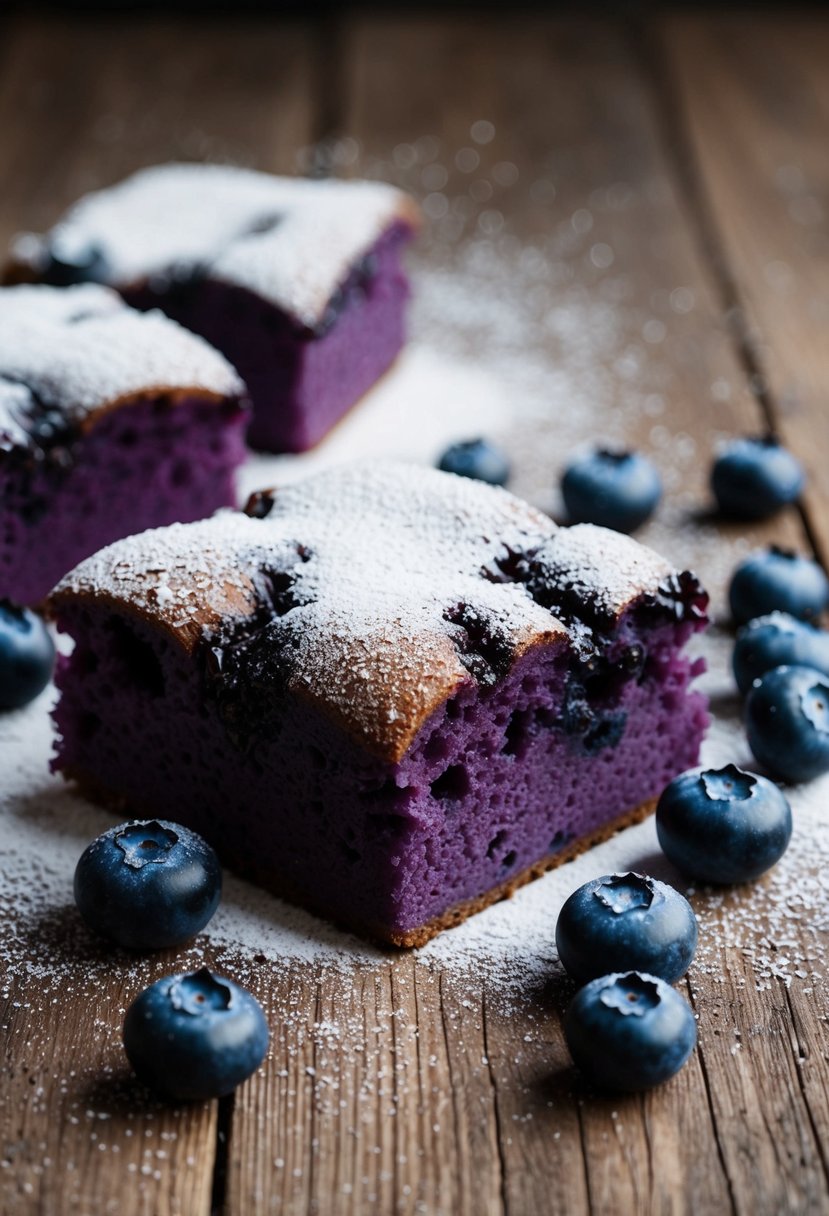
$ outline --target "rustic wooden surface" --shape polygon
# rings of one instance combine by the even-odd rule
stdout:
[[[594,242],[611,247],[626,288],[622,311],[646,379],[664,391],[663,428],[692,441],[682,489],[702,503],[713,435],[776,426],[810,469],[807,509],[750,531],[753,544],[769,538],[829,553],[829,341],[828,27],[818,19],[669,18],[645,27],[604,20],[340,16],[317,22],[23,19],[0,23],[0,246],[18,227],[46,225],[77,194],[144,164],[176,157],[233,159],[268,169],[325,168],[325,152],[307,152],[321,139],[350,135],[360,149],[348,172],[389,162],[393,148],[429,136],[451,151],[468,145],[470,125],[483,118],[495,125],[493,142],[479,148],[483,173],[504,162],[514,167],[492,205],[520,241],[540,239],[550,218],[544,192],[527,188],[555,165],[557,215],[591,206]],[[758,992],[743,952],[723,944],[713,968],[692,971],[685,987],[700,1020],[700,1049],[674,1082],[644,1097],[608,1100],[586,1091],[569,1065],[559,1020],[570,990],[559,985],[508,1002],[480,976],[459,980],[404,956],[347,977],[320,968],[247,963],[243,976],[268,1010],[275,1040],[266,1068],[228,1100],[172,1110],[155,1105],[129,1079],[118,1040],[122,1011],[141,986],[172,968],[174,956],[113,967],[57,908],[53,919],[19,946],[32,961],[29,975],[17,966],[0,992],[4,1069],[0,1103],[0,1212],[84,1214],[404,1213],[533,1216],[537,1213],[809,1213],[829,1210],[829,1071],[825,1005],[775,981]],[[38,966],[46,952],[81,955],[87,988]],[[526,443],[515,438],[516,490],[535,490]],[[685,552],[681,510],[653,538]],[[588,290],[598,281],[596,267],[580,253],[569,270]],[[541,420],[536,438],[556,466],[555,419]],[[814,959],[816,944],[805,922],[793,947]],[[738,530],[711,527],[708,544],[732,544]],[[630,440],[648,445],[651,419],[631,425]],[[625,182],[624,206],[606,203],[608,188]],[[664,309],[678,286],[694,306]]]

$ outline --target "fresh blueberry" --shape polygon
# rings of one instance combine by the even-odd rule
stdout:
[[[792,817],[788,801],[776,785],[764,777],[742,771],[732,764],[718,770],[692,770],[677,777],[666,787],[656,808],[656,828],[660,845],[668,858],[683,872],[696,879],[711,883],[739,883],[755,879],[776,862],[787,849],[792,830]]]
[[[749,520],[762,519],[772,515],[783,506],[796,500],[803,489],[805,478],[801,463],[772,436],[758,438],[744,437],[731,440],[717,457],[712,468],[711,487],[720,511],[726,516]]]
[[[55,651],[51,636],[42,619],[29,609],[14,605],[7,600],[0,599],[0,710],[16,709],[25,706],[45,688],[51,677],[54,665]]]
[[[753,681],[777,666],[808,666],[829,675],[829,632],[817,628],[784,612],[774,612],[768,615],[754,619],[738,631],[733,657],[733,669],[739,690],[744,695],[750,690]]]
[[[619,451],[597,448],[575,458],[565,470],[561,485],[564,502],[571,523],[592,523],[624,533],[632,533],[651,516],[661,498],[661,482],[655,467],[647,458],[637,452]]]
[[[258,1068],[267,1052],[269,1034],[262,1007],[248,991],[203,967],[198,972],[165,977],[145,989],[127,1011],[122,1035],[127,1056],[139,1079],[167,1098],[182,1102],[218,1098],[231,1092]]]
[[[608,967],[615,971],[635,970],[644,971],[673,983],[685,974],[692,960],[697,943],[698,931],[695,915],[685,898],[665,883],[636,873],[605,875],[583,885],[570,896],[563,906],[556,927],[556,942],[560,959],[568,974],[581,984],[607,972]]]
[[[89,845],[77,864],[74,879],[74,895],[79,910],[90,928],[124,947],[137,950],[154,950],[180,945],[193,937],[209,922],[219,904],[222,882],[221,868],[213,850],[198,834],[168,821],[131,821],[104,833]]]
[[[745,713],[748,742],[756,759],[778,779],[793,783],[806,781],[829,771],[829,676],[818,670],[807,667],[781,666],[765,673],[752,687],[746,700]]]
[[[105,282],[107,278],[107,262],[103,250],[96,244],[73,230],[57,228],[51,235],[44,251],[43,281],[53,286],[64,287],[87,282]]]
[[[662,979],[635,971],[606,975],[590,982],[578,992],[567,1011],[564,1026],[568,1046],[575,1063],[598,1088],[631,1092],[650,1088],[667,1080],[678,1072],[688,1059],[696,1043],[696,1023],[690,1007],[682,997]]]
[[[829,603],[829,581],[821,567],[813,560],[776,547],[753,553],[739,565],[733,574],[729,590],[730,607],[735,623],[740,624],[775,611],[783,611],[801,619],[817,617]]]
[[[489,484],[504,486],[508,480],[510,473],[509,463],[503,453],[486,439],[480,438],[468,441],[455,443],[445,450],[438,463],[438,468],[443,471],[466,477],[483,481]]]

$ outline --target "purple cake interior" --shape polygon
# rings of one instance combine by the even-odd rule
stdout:
[[[342,416],[391,365],[405,342],[405,308],[410,292],[400,256],[412,233],[407,225],[395,223],[351,273],[331,303],[322,322],[311,328],[248,289],[211,280],[154,291],[148,287],[124,293],[126,299],[138,308],[161,307],[165,313],[222,350],[244,380],[256,408],[246,437],[252,447],[266,451],[302,452],[316,445]]]
[[[235,471],[245,457],[243,387],[230,366],[204,343],[160,316],[145,317],[125,307],[114,294],[95,286],[58,291],[43,287],[0,290],[0,595],[21,603],[39,603],[67,571],[93,552],[122,536],[172,522],[197,520],[235,502]]]
[[[51,453],[38,461],[27,454],[4,460],[0,452],[0,593],[20,603],[36,604],[43,599],[64,574],[83,559],[122,535],[177,521],[187,522],[204,518],[220,507],[235,504],[235,470],[244,458],[244,413],[236,403],[219,407],[196,396],[172,404],[165,394],[141,397],[104,416],[83,439],[74,441],[75,455]]]
[[[413,202],[384,183],[292,180],[223,166],[169,165],[143,171],[117,186],[83,198],[45,238],[19,238],[6,275],[11,281],[32,279],[59,284],[92,279],[115,287],[130,304],[141,309],[158,308],[221,350],[245,380],[255,409],[248,442],[269,451],[303,451],[316,444],[390,366],[403,344],[408,287],[401,254],[419,222]]]
[[[686,643],[705,623],[705,596],[692,576],[681,575],[631,540],[591,528],[562,530],[507,495],[442,474],[426,473],[427,491],[472,531],[470,578],[459,578],[448,601],[438,593],[440,632],[417,638],[394,614],[389,592],[377,592],[378,613],[390,612],[387,631],[368,622],[356,632],[328,605],[326,658],[302,650],[320,619],[321,600],[307,600],[323,540],[308,524],[300,489],[254,501],[249,523],[230,542],[252,578],[234,583],[225,534],[214,536],[213,586],[195,623],[175,626],[178,562],[189,543],[207,544],[207,533],[147,536],[142,555],[117,545],[65,581],[53,600],[60,626],[75,638],[75,650],[58,671],[58,767],[96,795],[137,813],[157,814],[175,804],[177,817],[205,834],[231,868],[307,906],[398,945],[414,945],[636,817],[676,773],[696,763],[707,720],[705,700],[688,686],[703,664],[685,654]],[[332,502],[343,513],[345,534],[354,522],[342,474],[327,474]],[[286,499],[280,541],[265,560],[256,532],[267,538],[271,511]],[[374,471],[374,501],[400,503],[399,488]],[[425,513],[422,471],[395,471]],[[134,574],[160,565],[172,604],[159,615],[157,579]],[[612,566],[610,594],[597,582],[602,553]],[[125,599],[118,574],[127,564],[135,597]],[[386,516],[390,544],[402,537]]]

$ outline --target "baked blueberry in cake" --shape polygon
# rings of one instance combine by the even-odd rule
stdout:
[[[0,595],[20,603],[39,603],[64,574],[90,553],[124,535],[167,523],[199,519],[235,502],[234,472],[245,456],[244,431],[248,413],[241,380],[226,360],[203,341],[158,313],[144,314],[127,307],[115,293],[95,284],[60,290],[42,285],[0,289]]]
[[[252,497],[245,512],[221,512],[209,521],[151,531],[114,544],[67,575],[51,598],[51,609],[76,646],[59,670],[57,769],[99,798],[146,817],[176,807],[176,817],[203,834],[232,868],[295,901],[393,944],[416,945],[649,811],[668,780],[696,762],[707,719],[705,699],[688,687],[703,665],[685,654],[686,642],[706,624],[707,597],[696,580],[631,539],[587,524],[564,529],[505,491],[445,472],[365,461]]]
[[[81,199],[46,237],[24,236],[17,239],[6,273],[9,281],[41,280],[58,284],[88,280],[108,283],[138,308],[158,307],[220,349],[236,367],[250,391],[255,411],[248,438],[253,446],[272,451],[301,451],[315,445],[390,365],[403,344],[407,285],[400,254],[417,226],[416,206],[403,193],[383,183],[290,179],[219,165],[163,165],[140,172],[118,185]]]

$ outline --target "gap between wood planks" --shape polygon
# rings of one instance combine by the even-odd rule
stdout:
[[[727,250],[727,243],[717,220],[703,170],[696,151],[686,112],[675,76],[670,70],[666,41],[660,27],[651,20],[634,18],[625,24],[634,61],[638,63],[643,80],[653,98],[653,109],[666,160],[686,194],[689,214],[695,227],[703,258],[708,263],[720,300],[725,321],[732,338],[736,358],[744,370],[748,384],[770,433],[779,435],[782,411],[747,321],[746,304]],[[795,505],[812,553],[826,568],[829,555],[824,550],[806,504],[802,499]]]

